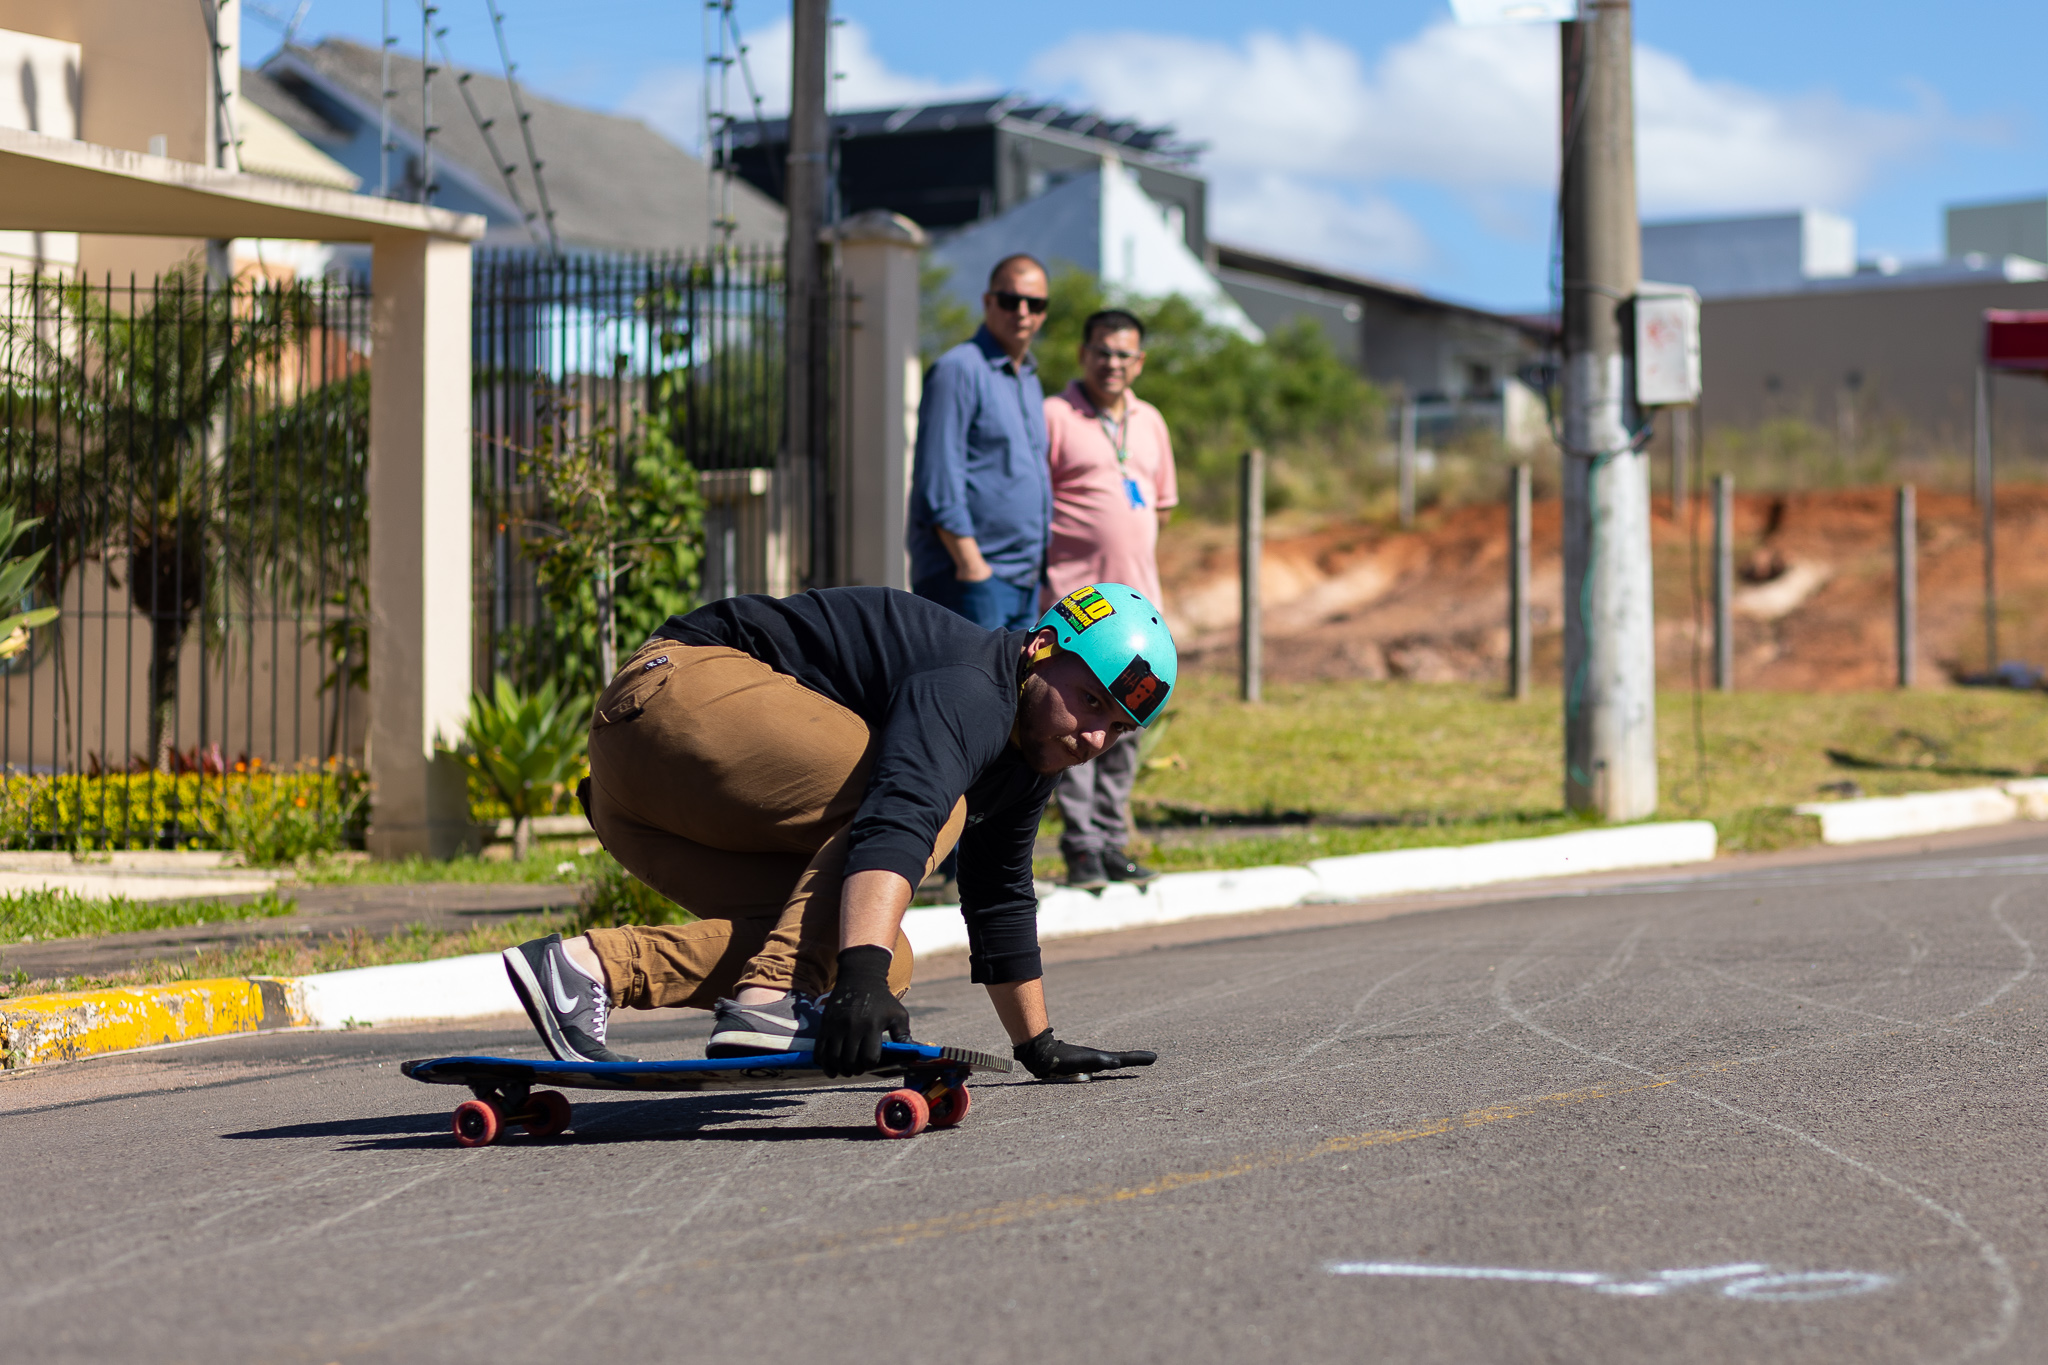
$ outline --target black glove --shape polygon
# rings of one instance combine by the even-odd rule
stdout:
[[[828,1077],[853,1076],[873,1071],[880,1065],[883,1034],[898,1042],[911,1042],[908,1011],[889,989],[888,976],[893,954],[887,948],[872,945],[847,948],[839,952],[836,983],[826,1000],[814,1054],[815,1060]]]
[[[1146,1050],[1111,1052],[1060,1042],[1050,1027],[1028,1041],[1013,1047],[1013,1056],[1039,1080],[1080,1075],[1132,1066],[1150,1066],[1156,1061],[1157,1053]]]

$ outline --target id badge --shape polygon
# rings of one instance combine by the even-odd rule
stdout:
[[[1145,507],[1144,496],[1139,486],[1132,477],[1126,476],[1122,480],[1129,504],[1132,509],[1141,509]]]

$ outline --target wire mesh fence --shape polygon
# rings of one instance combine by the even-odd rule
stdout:
[[[592,685],[669,614],[738,591],[794,592],[810,580],[809,469],[790,465],[783,433],[786,291],[780,249],[740,247],[702,256],[549,256],[527,252],[486,253],[479,259],[473,296],[476,361],[473,425],[479,510],[475,674]]]
[[[23,605],[56,606],[59,616],[0,666],[0,847],[121,848],[221,846],[252,801],[312,824],[347,822],[358,812],[367,674],[365,589],[369,294],[341,284],[216,283],[197,270],[123,284],[9,276],[0,299],[0,502],[33,523],[8,553],[39,556]]]

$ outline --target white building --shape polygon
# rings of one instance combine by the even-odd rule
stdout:
[[[1002,258],[1022,252],[1038,257],[1055,273],[1063,267],[1076,267],[1094,274],[1110,295],[1149,300],[1178,294],[1197,306],[1209,320],[1258,342],[1264,335],[1187,245],[1181,220],[1142,191],[1136,176],[1115,157],[1104,157],[1097,168],[1073,175],[1003,213],[959,230],[932,251],[935,262],[951,269],[946,288],[978,315],[989,272]]]

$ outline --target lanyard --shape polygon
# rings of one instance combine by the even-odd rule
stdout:
[[[1117,423],[1106,414],[1098,413],[1098,421],[1118,460],[1120,472],[1125,468],[1128,452],[1128,439],[1132,413],[1127,399],[1122,423]]]
[[[1137,510],[1145,507],[1144,495],[1128,471],[1127,466],[1129,432],[1134,414],[1127,397],[1122,423],[1115,422],[1106,414],[1098,412],[1098,421],[1116,456],[1124,492],[1131,508]]]

